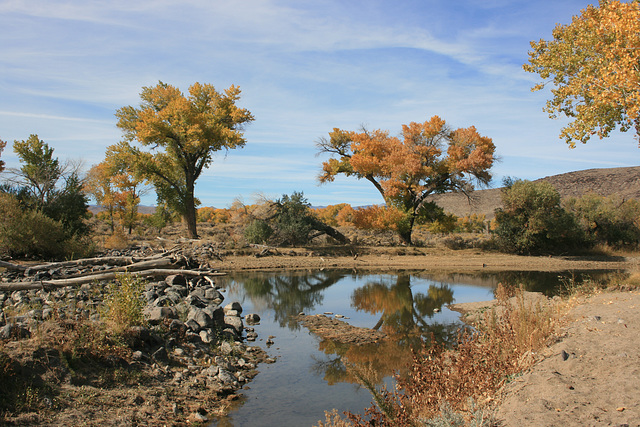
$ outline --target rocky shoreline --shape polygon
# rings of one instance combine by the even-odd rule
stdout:
[[[21,384],[28,391],[44,383],[46,392],[38,392],[38,401],[30,403],[39,414],[20,413],[3,408],[4,422],[19,424],[65,422],[65,411],[72,413],[75,423],[82,410],[68,398],[75,393],[68,389],[76,383],[99,390],[99,381],[92,381],[93,372],[109,370],[128,373],[144,380],[128,386],[114,384],[116,391],[105,389],[105,393],[119,394],[128,388],[135,397],[128,413],[126,407],[121,407],[112,421],[103,419],[99,424],[116,425],[124,420],[145,419],[144,424],[203,422],[224,411],[225,402],[236,398],[236,392],[256,376],[258,363],[274,363],[260,347],[249,345],[258,336],[252,325],[260,322],[256,314],[242,315],[243,310],[239,302],[229,302],[223,306],[224,292],[210,277],[190,277],[174,274],[159,280],[155,279],[144,284],[144,326],[134,326],[123,332],[120,338],[126,340],[126,348],[104,356],[88,355],[94,360],[75,360],[73,354],[48,342],[52,331],[68,334],[76,334],[79,328],[91,327],[97,333],[103,330],[106,321],[104,312],[105,300],[114,283],[108,281],[56,288],[7,291],[0,291],[0,356],[16,369],[0,372],[0,376],[17,375],[30,367],[43,372],[39,379],[31,375]],[[83,268],[7,271],[1,274],[2,285],[14,282],[38,281],[82,273]],[[171,390],[171,397],[163,399],[153,395],[158,387]],[[40,351],[47,353],[48,366],[35,355]],[[93,424],[91,417],[80,421]],[[154,409],[141,410],[146,405]]]

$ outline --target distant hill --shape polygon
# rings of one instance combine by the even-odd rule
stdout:
[[[626,167],[622,168],[590,169],[546,177],[535,181],[548,181],[557,189],[562,198],[577,197],[590,193],[606,196],[617,195],[626,199],[640,199],[640,167]],[[485,214],[488,219],[493,218],[495,209],[501,206],[501,188],[495,189],[479,190],[472,193],[470,201],[462,194],[449,193],[437,195],[428,198],[440,206],[447,212],[460,216],[472,214]]]

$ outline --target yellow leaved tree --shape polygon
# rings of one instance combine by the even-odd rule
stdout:
[[[322,137],[317,144],[320,153],[330,153],[333,157],[323,163],[323,172],[319,178],[320,183],[333,181],[337,175],[342,174],[370,181],[383,197],[389,216],[394,218],[394,229],[404,243],[411,244],[411,235],[414,224],[419,217],[428,217],[438,208],[427,201],[428,195],[453,191],[467,192],[473,189],[473,183],[488,184],[491,179],[490,169],[493,163],[495,147],[491,139],[480,135],[474,126],[452,130],[438,115],[422,123],[413,122],[402,127],[401,137],[390,136],[388,131],[381,130],[356,132],[334,128],[328,138]]]
[[[240,97],[240,89],[234,85],[219,93],[212,85],[195,83],[189,87],[189,92],[186,96],[176,87],[161,82],[153,87],[144,87],[140,95],[142,101],[139,108],[128,106],[116,110],[117,126],[123,130],[128,151],[136,174],[152,182],[160,199],[183,216],[187,226],[188,237],[197,238],[197,215],[196,208],[198,201],[195,196],[195,183],[204,169],[210,166],[213,154],[219,150],[236,148],[244,146],[243,125],[255,119],[247,109],[239,108],[236,104]]]
[[[567,25],[558,24],[553,31],[553,41],[542,40],[531,43],[533,50],[529,52],[529,63],[523,66],[526,71],[539,74],[545,81],[535,86],[532,90],[539,90],[549,83],[555,85],[552,90],[553,98],[548,101],[544,110],[553,118],[562,113],[573,121],[561,131],[560,136],[573,148],[576,142],[586,143],[594,134],[603,139],[619,125],[621,131],[635,130],[636,137],[640,139],[640,1],[623,2],[616,0],[601,0],[598,6],[589,5]]]

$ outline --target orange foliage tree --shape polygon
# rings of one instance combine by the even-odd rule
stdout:
[[[214,152],[242,147],[246,141],[243,135],[243,125],[255,119],[248,110],[235,106],[240,97],[240,89],[233,85],[220,94],[212,85],[196,83],[189,87],[188,97],[175,87],[161,82],[154,87],[144,87],[140,95],[142,102],[139,108],[128,106],[119,109],[116,114],[118,121],[117,126],[123,130],[133,162],[133,166],[139,174],[152,182],[160,199],[183,216],[187,226],[188,237],[197,239],[197,216],[196,207],[199,202],[195,196],[195,183],[205,168],[210,166]],[[135,141],[141,146],[129,145]]]
[[[590,5],[578,16],[574,16],[571,25],[558,24],[553,31],[553,40],[532,42],[529,63],[523,66],[526,71],[539,74],[546,82],[536,85],[532,90],[542,89],[548,81],[556,87],[552,91],[553,96],[544,109],[553,118],[561,113],[574,120],[562,130],[560,135],[573,149],[576,140],[585,144],[594,134],[604,139],[618,124],[623,132],[635,127],[636,137],[640,139],[640,1],[636,0],[627,3],[616,0],[601,0],[598,7]]]
[[[435,207],[426,200],[429,195],[451,191],[471,191],[474,183],[487,184],[491,179],[490,169],[493,163],[495,147],[491,139],[480,135],[474,126],[452,130],[438,115],[422,123],[412,123],[402,126],[401,137],[390,136],[388,131],[381,130],[356,132],[334,128],[328,138],[322,137],[317,144],[320,153],[330,153],[333,157],[323,163],[323,172],[319,178],[320,183],[333,181],[336,176],[341,174],[367,180],[372,183],[382,196],[389,212],[402,211],[402,218],[395,223],[395,229],[404,243],[411,244],[411,233],[417,218],[430,215]]]
[[[131,166],[132,161],[127,155],[127,147],[123,142],[107,147],[105,160],[90,169],[86,178],[84,188],[86,192],[94,197],[96,201],[105,211],[113,233],[114,229],[114,221],[117,216],[123,227],[127,228],[130,235],[138,217],[138,209],[141,195],[147,190],[144,186],[144,180],[141,176],[137,175]]]

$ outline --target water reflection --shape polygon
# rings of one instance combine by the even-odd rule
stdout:
[[[573,272],[563,273],[520,272],[456,274],[421,271],[380,274],[366,274],[348,270],[325,270],[308,272],[242,273],[230,274],[222,285],[227,289],[227,301],[240,301],[246,312],[258,312],[263,320],[256,330],[264,341],[255,343],[263,346],[267,336],[274,335],[276,344],[267,351],[278,360],[275,364],[262,366],[259,374],[244,392],[243,405],[217,424],[251,426],[274,425],[288,426],[311,425],[324,417],[324,410],[335,408],[340,412],[346,410],[358,413],[370,404],[371,396],[366,390],[384,383],[388,385],[390,376],[408,366],[411,358],[411,348],[433,337],[444,342],[451,341],[460,325],[458,314],[446,309],[449,303],[484,301],[493,298],[492,290],[499,283],[522,285],[528,290],[545,292],[548,296],[558,291],[563,280],[579,280],[581,275]],[[310,334],[292,318],[300,312],[314,314],[326,311],[343,314],[351,325],[382,331],[389,337],[377,343],[357,346],[324,339]],[[591,280],[600,273],[590,272]]]
[[[281,327],[285,326],[293,330],[299,329],[299,325],[292,317],[301,312],[312,310],[317,306],[322,304],[323,298],[323,291],[335,284],[345,277],[345,272],[331,270],[329,271],[316,271],[305,274],[295,273],[267,276],[258,276],[246,278],[239,282],[243,288],[246,295],[253,300],[255,305],[258,300],[258,305],[267,305],[274,313],[275,319]]]

